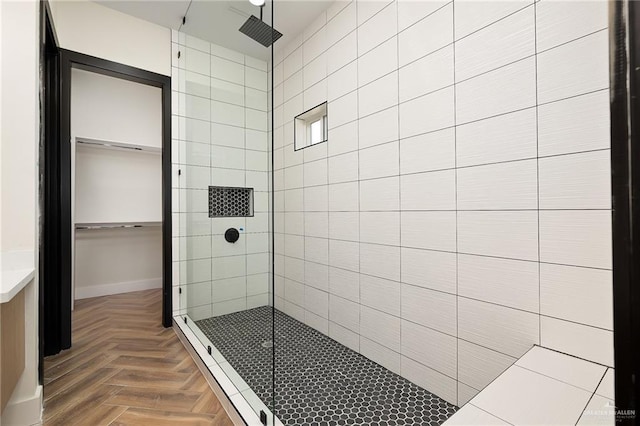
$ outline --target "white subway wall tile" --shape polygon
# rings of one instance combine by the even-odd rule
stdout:
[[[465,340],[516,358],[520,357],[535,344],[540,344],[539,316],[535,314],[469,299],[458,297],[458,337]]]
[[[456,252],[456,211],[404,211],[401,214],[401,246],[406,247]]]
[[[586,1],[566,2],[544,1],[536,5],[536,28],[537,32],[536,41],[539,52],[543,51],[602,29],[607,28],[608,24],[608,14],[607,1]]]
[[[400,212],[360,212],[360,229],[359,240],[362,242],[378,244],[391,245],[399,246],[400,242]]]
[[[537,63],[538,71],[538,103],[545,103],[598,90],[609,88],[609,73],[608,50],[609,42],[607,29],[598,32],[539,54]],[[580,74],[580,78],[574,77]]]
[[[456,295],[406,284],[403,284],[401,297],[402,303],[402,318],[404,319],[455,337],[457,333],[456,326]]]
[[[607,269],[611,269],[612,263],[611,210],[584,210],[582,211],[540,211],[540,261],[544,262]]]
[[[386,347],[387,348],[399,353],[400,349],[401,319],[377,310],[361,305],[360,310],[360,335]]]
[[[352,241],[358,241],[359,237],[359,212],[329,212],[329,238],[334,239],[338,239]]]
[[[359,208],[362,211],[393,211],[399,209],[399,195],[398,191],[399,185],[399,177],[390,177],[363,181],[358,184],[360,193],[359,198]],[[357,193],[355,197],[355,202],[358,201]]]
[[[399,352],[395,351],[362,336],[360,336],[360,354],[383,366],[387,369],[397,374],[400,374],[401,364],[400,356]]]
[[[543,263],[540,267],[540,313],[544,315],[601,328],[613,331],[613,303],[612,272],[607,270],[547,264]]]
[[[610,148],[610,114],[609,93],[608,89],[596,92],[542,105],[538,109],[538,131],[539,155],[544,156]]]
[[[613,367],[613,332],[544,316],[540,316],[541,336],[541,344],[542,346],[572,355],[608,366]]]
[[[461,81],[498,68],[535,54],[535,30],[534,5],[523,9],[456,42],[456,80]]]
[[[353,332],[359,332],[360,317],[359,306],[357,303],[331,294],[329,297],[329,319],[333,322]]]
[[[399,282],[375,277],[368,275],[360,274],[360,303],[383,312],[399,317],[401,310],[401,304],[400,295],[401,291]]]
[[[424,56],[453,42],[453,2],[450,3],[400,33],[398,41],[399,47],[399,65],[403,66]]]
[[[456,380],[409,358],[403,356],[401,360],[401,370],[402,376],[414,383],[424,388],[429,388],[431,392],[449,402],[455,404],[457,400],[456,396]]]
[[[468,385],[476,389],[483,389],[516,361],[516,358],[495,351],[464,340],[458,340],[458,378],[460,382]]]
[[[458,294],[470,298],[537,313],[539,309],[539,277],[538,270],[539,266],[537,262],[532,262],[470,255],[458,254]]]
[[[456,291],[456,253],[437,251],[406,248],[401,248],[401,282],[454,294]]]
[[[336,183],[358,181],[358,151],[348,153],[334,156],[328,159],[328,182],[331,184]]]
[[[356,2],[354,0],[334,17],[328,21],[326,26],[327,30],[327,45],[332,46],[356,29],[357,25],[356,16]]]
[[[608,209],[612,208],[611,193],[611,159],[609,150],[598,151],[542,158],[539,161],[539,181],[540,209]]]
[[[401,324],[402,340],[401,351],[402,355],[420,363],[421,364],[448,376],[453,377],[457,377],[457,339],[453,336],[447,335],[434,330],[414,323],[409,321],[403,320]]]
[[[359,117],[363,117],[393,106],[398,104],[398,72],[393,72],[365,86],[361,87],[358,91],[358,111]]]
[[[399,69],[399,101],[403,102],[454,84],[454,74],[453,45],[448,45]]]
[[[457,129],[450,128],[400,140],[400,174],[424,172],[436,170],[454,168],[456,164],[456,151],[459,138]]]
[[[411,25],[428,16],[447,4],[447,0],[437,1],[427,1],[405,0],[398,0],[398,19],[399,31],[402,31]]]
[[[455,170],[445,170],[425,173],[420,173],[408,175],[404,175],[400,177],[401,191],[401,210],[456,210],[456,174]]]
[[[458,221],[458,252],[465,253],[501,257],[514,259],[538,261],[538,213],[534,211],[497,211],[493,212],[479,211],[459,211],[457,215]]]
[[[373,49],[367,53],[359,57],[357,63],[357,81],[359,86],[363,86],[385,75],[394,71],[398,68],[398,61],[397,38],[393,37]]]
[[[464,168],[457,169],[457,207],[461,210],[513,210],[536,209],[538,205],[537,164],[536,160],[521,161]]]
[[[398,142],[397,141],[362,149],[358,152],[359,164],[359,177],[361,180],[368,179],[392,176],[397,176],[399,173],[399,149]]]
[[[535,58],[528,58],[467,80],[456,85],[456,122],[461,124],[534,106],[536,102],[536,63]]]
[[[497,1],[457,1],[455,9],[455,39],[458,40],[509,15],[532,4],[532,0],[510,0],[495,2]]]
[[[333,262],[329,269],[329,289],[331,294],[339,296],[342,298],[358,303],[360,295],[359,284],[360,273],[334,267]],[[356,315],[359,315],[359,311],[356,307]]]
[[[328,87],[326,97],[328,101],[332,101],[357,89],[358,85],[357,67],[357,63],[354,61],[335,72],[328,77]]]
[[[328,154],[331,156],[358,150],[358,122],[354,122],[356,121],[337,127],[330,128],[328,132]]]
[[[528,109],[506,114],[473,122],[456,127],[455,139],[457,166],[461,167],[537,157],[536,146],[537,142],[536,135],[536,108]]]
[[[307,261],[305,264],[305,283],[309,286],[328,292],[329,290],[329,275],[328,271],[329,269],[327,265],[323,265],[312,262]]]
[[[327,73],[332,74],[349,63],[357,59],[357,33],[355,30],[330,47],[327,51]]]
[[[360,149],[392,141],[398,139],[398,107],[394,106],[360,119],[357,123],[357,128],[354,132],[356,136],[355,140],[357,148],[359,142]]]
[[[366,22],[358,27],[358,54],[361,56],[386,40],[397,34],[397,10],[395,2],[392,2]]]
[[[329,240],[329,265],[335,267],[346,269],[352,271],[359,271],[359,256],[360,250],[359,243],[346,241],[334,240]]]
[[[454,87],[448,87],[400,104],[400,138],[405,138],[454,126],[455,106]]]
[[[358,211],[358,182],[349,182],[347,183],[333,184],[328,186],[328,203],[329,211]]]

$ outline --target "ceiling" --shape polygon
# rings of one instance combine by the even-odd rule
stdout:
[[[246,0],[94,0],[99,4],[162,26],[182,31],[188,34],[260,59],[266,60],[270,50],[238,31],[240,27],[252,13],[259,17],[260,9]],[[284,35],[275,45],[285,45],[297,35],[331,4],[331,0],[284,0],[275,2],[274,28]],[[264,22],[271,23],[271,2],[267,1],[264,11]],[[182,26],[182,17],[186,15],[186,23]]]

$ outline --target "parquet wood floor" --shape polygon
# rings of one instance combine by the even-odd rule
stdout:
[[[161,290],[149,290],[82,300],[76,302],[73,318],[72,348],[45,359],[45,400],[44,421],[45,426],[70,425],[94,426],[103,425],[150,425],[159,426],[204,425],[225,426],[233,424],[228,415],[172,329],[164,329],[161,324]]]

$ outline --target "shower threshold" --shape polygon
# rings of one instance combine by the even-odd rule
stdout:
[[[197,321],[196,325],[257,396],[276,416],[285,425],[440,425],[456,412],[456,407],[312,328],[277,310],[266,306]],[[275,375],[272,370],[275,355]],[[275,318],[275,331],[271,326]]]

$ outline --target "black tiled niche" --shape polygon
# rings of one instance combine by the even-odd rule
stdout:
[[[209,218],[220,217],[246,217],[253,216],[254,212],[253,207],[253,188],[231,187],[209,186],[208,196],[209,214]]]

